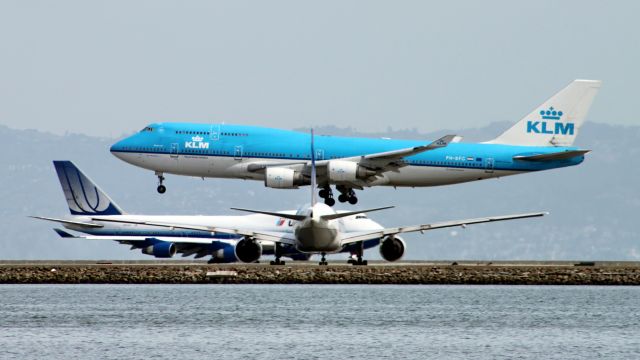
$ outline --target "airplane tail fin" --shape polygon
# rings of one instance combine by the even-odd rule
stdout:
[[[74,215],[120,215],[124,213],[112,200],[71,161],[53,161],[55,168],[71,214]]]
[[[315,161],[316,157],[314,145],[314,131],[312,127],[310,131],[311,143],[311,180],[311,207],[315,206],[316,202],[316,190],[317,184],[316,169],[316,165]]]
[[[574,80],[573,82],[536,108],[536,109],[513,126],[495,139],[486,143],[496,144],[534,146],[571,146],[577,136],[578,132],[584,121],[594,98],[602,82],[598,80]]]

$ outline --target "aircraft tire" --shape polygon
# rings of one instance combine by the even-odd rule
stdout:
[[[163,185],[159,185],[157,188],[157,192],[161,194],[164,194],[166,191],[166,187]]]

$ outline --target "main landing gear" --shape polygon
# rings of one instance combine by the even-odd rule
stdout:
[[[338,201],[342,203],[348,202],[352,205],[357,204],[358,200],[355,194],[355,192],[352,188],[348,188],[342,185],[339,185],[335,188],[341,193],[338,197]],[[324,199],[324,203],[329,206],[334,206],[336,202],[334,198],[333,193],[330,186],[325,186],[318,193],[319,197]]]
[[[166,188],[163,184],[163,182],[165,179],[162,172],[156,172],[156,174],[158,178],[158,183],[157,192],[161,194],[163,194],[166,192]]]
[[[335,188],[341,193],[338,197],[338,200],[343,203],[348,202],[352,205],[353,205],[357,204],[358,200],[355,194],[355,191],[351,188],[346,188],[345,186],[339,185]]]
[[[281,247],[280,243],[276,243],[275,246],[274,254],[275,256],[275,261],[271,261],[270,264],[271,265],[285,265],[285,261],[281,261]]]
[[[358,247],[355,252],[351,256],[351,257],[347,262],[355,266],[364,266],[368,265],[368,264],[367,260],[363,260],[364,247],[364,243],[359,241],[358,246]]]
[[[328,264],[325,257],[326,255],[326,253],[322,252],[321,255],[321,262],[320,260],[319,265],[323,266],[327,266]]]
[[[318,194],[320,198],[324,198],[324,203],[329,206],[334,206],[335,204],[335,200],[333,196],[333,193],[330,187],[331,186],[326,186],[320,190]]]

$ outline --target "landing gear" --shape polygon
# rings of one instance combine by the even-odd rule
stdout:
[[[348,263],[353,265],[356,266],[364,266],[368,265],[368,261],[367,260],[363,260],[364,247],[364,243],[363,242],[359,242],[357,246],[358,246],[355,253],[354,253],[348,261]]]
[[[342,193],[338,196],[338,200],[343,203],[348,202],[352,205],[353,205],[357,204],[358,200],[353,189],[351,188],[347,188],[341,185],[339,185],[335,188]]]
[[[285,261],[282,261],[280,260],[281,256],[281,245],[280,243],[276,243],[275,246],[274,254],[275,256],[275,260],[270,262],[270,265],[285,265]]]
[[[333,194],[331,189],[329,186],[325,186],[324,188],[320,190],[318,194],[320,198],[324,198],[324,203],[329,206],[334,206],[335,204],[335,199],[333,198]]]
[[[326,253],[322,252],[321,255],[321,261],[319,263],[320,266],[324,266],[328,265],[328,264],[325,257],[326,255]]]
[[[157,188],[157,192],[161,194],[163,194],[166,192],[166,188],[163,184],[163,182],[165,179],[162,172],[156,172],[156,176],[157,174],[159,184]]]

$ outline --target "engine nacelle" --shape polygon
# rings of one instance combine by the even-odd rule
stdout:
[[[384,260],[391,262],[399,260],[404,255],[406,247],[405,242],[401,238],[392,236],[388,236],[382,241],[379,248],[380,254]]]
[[[247,263],[251,263],[259,260],[262,255],[262,247],[260,243],[253,240],[243,239],[238,242],[235,247],[235,256],[239,261]]]
[[[234,263],[239,261],[236,255],[235,249],[235,245],[231,244],[224,244],[224,246],[217,250],[212,253],[212,262],[219,263]]]
[[[278,167],[267,167],[265,170],[265,186],[267,187],[285,189],[293,189],[298,188],[299,185],[304,185],[304,178],[301,173],[291,169]]]
[[[357,179],[364,179],[368,177],[376,174],[376,172],[365,168],[359,165],[355,162],[339,160],[333,160],[328,163],[328,176],[330,181],[335,182],[350,181],[354,181]]]
[[[155,256],[157,258],[170,258],[174,256],[177,250],[175,244],[170,242],[162,241],[158,241],[152,245],[144,248],[142,248],[142,253]]]

